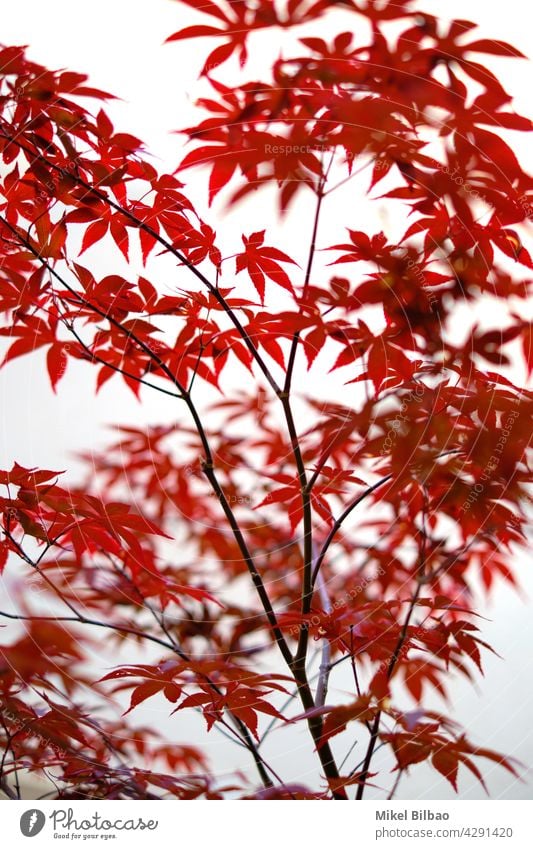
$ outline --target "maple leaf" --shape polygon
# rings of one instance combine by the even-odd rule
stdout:
[[[524,226],[533,216],[533,185],[505,131],[531,133],[533,121],[510,110],[511,95],[488,61],[522,55],[506,42],[473,36],[474,21],[442,22],[410,1],[181,0],[192,19],[167,41],[196,40],[202,82],[196,122],[177,132],[192,145],[172,175],[99,103],[108,97],[75,71],[45,68],[18,46],[0,46],[0,294],[2,367],[23,369],[26,356],[36,351],[55,394],[68,365],[82,392],[84,369],[94,368],[103,403],[116,375],[155,419],[151,424],[118,426],[107,447],[84,446],[75,487],[52,470],[11,463],[0,474],[0,566],[20,588],[4,618],[0,671],[6,778],[22,769],[52,771],[65,795],[88,798],[267,799],[361,799],[377,774],[376,745],[388,745],[398,773],[426,763],[457,790],[464,767],[485,787],[484,766],[501,765],[514,780],[521,766],[469,739],[456,722],[423,706],[431,689],[451,704],[456,671],[474,681],[483,674],[484,636],[478,585],[491,594],[500,578],[517,588],[530,504],[532,394],[519,383],[517,364],[532,372],[531,322],[524,315],[533,264]],[[153,697],[167,700],[172,711],[192,710],[233,738],[258,775],[221,783],[202,743],[192,746],[130,719]],[[303,704],[292,712],[323,779],[315,788],[282,781],[263,758],[265,737],[286,724],[284,702],[293,697]],[[266,188],[281,216],[295,215],[306,261],[301,281],[288,272],[297,262],[267,237],[268,215],[230,256],[221,250],[239,218],[253,220],[255,193]],[[342,186],[369,221],[374,202],[409,219],[397,232],[353,229],[336,200]],[[245,66],[250,50],[305,23],[305,35],[248,76]],[[346,776],[336,751],[358,722],[371,732],[359,766]],[[332,670],[345,659],[352,665],[356,694],[331,704]],[[204,165],[210,219],[202,217],[196,180],[183,183],[177,175]],[[227,262],[252,283],[251,297],[242,297]],[[318,683],[309,674],[313,643],[323,653]],[[101,681],[88,680],[100,633]],[[481,325],[477,313],[488,298],[498,320]],[[399,710],[402,691],[417,702],[414,711]],[[169,414],[162,423],[154,392],[163,395]],[[127,641],[132,664],[114,666]],[[126,276],[119,263],[133,267],[137,257],[143,273]],[[214,200],[224,194],[226,214],[217,216]],[[325,223],[333,233],[323,251],[320,246]],[[327,263],[343,266],[343,276],[329,274]],[[339,32],[333,25],[339,9],[346,19]],[[110,266],[98,274],[98,256]]]
[[[236,272],[247,271],[254,286],[260,297],[262,305],[264,304],[265,290],[265,279],[268,278],[294,295],[294,290],[289,277],[279,264],[281,262],[296,264],[293,260],[284,253],[276,248],[263,245],[265,230],[252,233],[249,237],[241,236],[245,248],[244,252],[236,255]]]

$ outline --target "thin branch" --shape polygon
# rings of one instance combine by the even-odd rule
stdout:
[[[9,223],[5,217],[0,215],[0,220],[18,240],[55,279],[84,306],[96,314],[105,319],[113,326],[124,334],[129,339],[133,340],[161,370],[179,391],[189,410],[200,437],[207,462],[212,462],[211,450],[199,415],[192,400],[184,387],[157,353],[153,350],[131,330],[127,329],[116,319],[103,309],[92,303],[85,298],[71,286],[67,282],[39,252],[28,239],[21,234],[18,229]]]
[[[129,634],[157,644],[171,651],[176,651],[175,647],[154,635],[123,625],[116,623],[104,622],[88,617],[83,614],[68,616],[40,616],[9,613],[0,609],[0,617],[6,618],[12,620],[31,621],[75,622],[88,625],[105,628],[121,633]]]
[[[316,691],[315,702],[317,707],[325,704],[328,687],[328,682],[330,671],[331,651],[329,639],[325,638],[322,642],[322,653],[319,671],[319,678]],[[331,613],[332,608],[326,585],[322,573],[319,573],[317,577],[317,588],[322,604],[322,606],[326,613]]]
[[[312,586],[314,586],[325,556],[334,538],[346,519],[356,507],[376,490],[392,479],[393,475],[389,474],[378,481],[356,497],[345,509],[338,519],[334,523],[326,539],[316,560],[312,576]]]
[[[0,778],[0,791],[4,793],[9,799],[16,800],[17,798],[16,792],[12,789],[4,778]]]
[[[55,541],[50,542],[38,561],[34,562],[9,532],[4,529],[6,535],[15,546],[22,559],[36,570],[59,598],[73,613],[73,617],[49,616],[29,616],[10,614],[0,610],[0,617],[29,621],[71,621],[94,626],[108,628],[115,631],[132,635],[160,645],[175,653],[186,663],[191,663],[191,658],[176,642],[168,633],[166,629],[159,623],[168,638],[168,642],[146,632],[126,626],[101,621],[90,618],[81,613],[77,609],[42,570],[38,565],[44,554],[53,545]],[[242,735],[242,743],[250,752],[254,758],[260,776],[265,786],[273,786],[265,769],[266,765],[256,746],[246,725],[237,717],[230,713]],[[219,696],[222,692],[207,674],[201,675]],[[268,767],[277,780],[277,775],[272,768]]]
[[[281,398],[295,462],[301,491],[303,520],[303,569],[301,599],[301,615],[307,614],[311,608],[313,589],[312,581],[313,567],[312,507],[310,493],[308,487],[307,476],[289,397],[285,396]],[[308,629],[301,629],[298,645],[294,659],[293,667],[305,671],[305,665],[308,642]]]
[[[216,286],[212,284],[205,275],[164,237],[156,230],[133,214],[130,210],[126,209],[103,192],[86,181],[79,174],[68,171],[50,161],[40,152],[32,149],[18,138],[12,136],[4,130],[0,129],[3,136],[32,157],[62,176],[74,181],[126,218],[140,230],[146,232],[182,263],[192,273],[200,280],[223,309],[234,325],[274,392],[278,394],[280,390],[269,369],[241,323]],[[50,140],[42,139],[48,149],[51,144]]]
[[[235,729],[229,728],[231,735],[218,728],[219,732],[232,741],[249,750],[252,754],[256,763],[260,776],[266,786],[272,786],[272,783],[260,765],[264,764],[282,785],[283,782],[274,770],[264,760],[259,754],[259,746],[254,743],[248,728],[239,717],[228,710],[229,715],[242,736],[235,739]],[[107,555],[114,568],[130,585],[141,601],[142,605],[152,614],[155,620],[173,646],[175,651],[187,662],[191,661],[190,657],[181,647],[167,628],[163,612],[158,610],[146,600],[139,589],[129,575],[116,564],[112,557]],[[221,691],[208,675],[203,672],[202,676],[219,696]],[[219,724],[226,725],[221,719]],[[218,723],[214,723],[216,728]]]
[[[388,681],[390,681],[399,659],[407,635],[407,631],[417,603],[423,584],[422,578],[425,561],[425,557],[422,549],[421,556],[421,561],[419,565],[419,577],[417,581],[415,592],[409,606],[400,635],[388,665],[386,676]],[[369,741],[363,764],[360,782],[359,782],[356,795],[356,800],[362,800],[374,751],[378,738],[381,720],[381,715],[382,711],[378,710],[372,724]],[[423,547],[425,547],[425,538],[423,542]]]
[[[73,324],[65,319],[63,319],[63,324],[74,337],[80,345],[87,353],[91,360],[99,363],[115,372],[123,375],[141,384],[174,398],[178,399],[185,400],[182,394],[175,393],[162,387],[156,385],[134,374],[119,366],[114,365],[108,362],[99,355],[93,352],[89,346],[84,342],[76,331]]]
[[[222,507],[247,567],[253,583],[261,602],[276,641],[281,653],[287,664],[291,667],[293,660],[291,652],[280,628],[275,613],[261,577],[258,572],[234,513],[219,483],[212,464],[203,463],[203,472],[210,483]]]
[[[317,202],[316,206],[311,239],[302,293],[302,299],[308,290],[316,248],[316,242],[320,215],[322,204],[324,197],[324,190],[325,178],[322,178],[317,191]],[[287,366],[285,381],[283,389],[283,393],[288,395],[290,394],[292,378],[300,335],[299,331],[296,331],[292,339],[290,351]]]
[[[279,396],[282,403],[298,475],[301,492],[303,519],[303,567],[301,601],[301,612],[304,616],[311,608],[313,589],[312,575],[313,571],[312,509],[311,496],[311,488],[308,483],[299,440],[290,403],[291,384],[300,335],[297,330],[292,339],[283,391]],[[333,152],[328,167],[321,175],[317,191],[317,200],[302,294],[302,299],[307,291],[310,281],[316,249],[316,243],[326,181],[334,158]],[[308,629],[301,629],[293,666],[293,670],[302,683],[306,683],[306,660],[308,644]]]
[[[326,553],[338,532],[346,519],[357,506],[375,491],[393,478],[393,473],[382,478],[362,492],[348,505],[340,516],[334,523],[323,545],[316,562],[312,579],[313,587],[324,559]],[[437,455],[436,460],[447,456],[455,454],[462,453],[461,449],[452,449]]]
[[[349,656],[354,679],[355,686],[357,695],[360,699],[361,692],[357,670],[356,662],[354,653],[353,636],[353,625],[350,625],[350,651]],[[369,720],[365,720],[365,724],[370,734],[371,728]]]
[[[3,728],[6,735],[6,744],[2,756],[0,763],[0,780],[2,780],[4,775],[5,765],[7,756],[10,749],[12,736],[9,731],[2,717],[1,722]]]
[[[342,761],[339,766],[339,768],[341,771],[344,765],[347,761],[352,752],[358,743],[358,739],[355,739],[353,743],[351,745]]]
[[[329,188],[324,194],[326,196],[330,194],[357,176],[362,172],[370,165],[374,162],[374,159],[369,159],[365,164],[345,178],[338,183]]]
[[[281,393],[280,397],[284,410],[301,489],[304,531],[304,562],[301,597],[301,615],[308,613],[311,607],[313,591],[312,581],[313,565],[312,519],[311,498],[307,483],[307,477],[288,395]],[[307,675],[306,662],[308,643],[308,629],[301,628],[296,652],[289,665],[298,686],[299,697],[306,712],[313,710],[316,706]],[[312,736],[326,777],[333,781],[337,781],[339,774],[329,742],[322,742],[322,717],[312,714],[306,719]],[[347,799],[346,791],[342,787],[331,792],[334,799]]]
[[[350,771],[349,776],[350,777],[357,773],[363,765],[365,759],[363,759]],[[375,753],[381,749],[388,745],[388,743],[382,742],[375,747],[374,752]],[[352,747],[350,751],[354,748]]]
[[[388,802],[393,799],[396,793],[401,779],[403,775],[403,770],[399,769],[397,773],[396,778],[390,791],[387,797]]]
[[[13,620],[32,621],[75,622],[100,627],[135,636],[157,644],[177,654],[186,662],[190,662],[190,657],[177,646],[172,643],[168,643],[154,635],[127,626],[99,621],[81,614],[74,616],[41,616],[13,614],[0,610],[0,617],[7,618]],[[272,786],[272,782],[265,769],[266,765],[251,737],[248,729],[237,717],[235,719],[244,738],[242,743],[250,752],[253,756],[261,778],[265,786]],[[219,695],[221,690],[207,676],[203,676]],[[269,766],[268,768],[279,781],[277,774]]]
[[[273,730],[278,722],[280,721],[278,717],[273,717],[268,724],[260,739],[260,745],[262,745],[265,739]],[[293,700],[298,697],[298,687],[290,693],[288,697],[283,703],[280,708],[280,713],[283,713]],[[318,656],[319,652],[317,649],[312,658],[311,662]],[[310,678],[310,682],[312,682],[318,677],[318,673]]]

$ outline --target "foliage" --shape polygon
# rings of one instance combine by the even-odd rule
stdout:
[[[483,784],[480,757],[516,772],[513,761],[475,744],[447,717],[423,706],[430,689],[448,699],[455,672],[472,677],[481,672],[484,643],[473,589],[479,577],[488,592],[496,577],[515,582],[512,562],[525,538],[532,394],[516,382],[524,363],[531,372],[531,324],[523,317],[533,261],[521,241],[533,200],[533,185],[504,137],[508,131],[531,131],[531,121],[511,111],[510,96],[483,63],[485,56],[522,56],[506,43],[475,38],[471,21],[457,20],[446,26],[432,15],[411,12],[412,2],[225,2],[182,0],[195,23],[171,35],[168,42],[194,38],[211,50],[204,64],[200,122],[181,131],[192,144],[175,173],[158,173],[138,138],[116,130],[101,103],[112,96],[89,87],[83,74],[45,69],[14,45],[0,49],[1,249],[0,300],[7,346],[3,364],[42,348],[54,392],[72,360],[96,369],[96,392],[109,381],[123,381],[144,405],[158,391],[176,413],[174,424],[121,428],[116,442],[88,458],[87,484],[68,486],[63,472],[14,466],[0,473],[3,578],[29,578],[17,595],[17,608],[2,610],[2,789],[15,798],[14,778],[23,768],[53,775],[58,798],[359,798],[372,781],[382,787],[418,763],[428,762],[457,789],[458,768],[467,767]],[[284,217],[301,196],[315,208],[312,230],[286,253],[267,231],[217,234],[183,183],[194,166],[208,174],[210,204],[224,197],[231,210],[273,191]],[[207,731],[221,730],[247,749],[256,772],[222,785],[201,746],[180,742],[180,718],[185,710],[201,713]],[[405,230],[396,242],[384,232],[361,232],[339,219],[335,245],[320,242],[320,217],[335,215],[337,192],[348,183],[360,203],[385,198]],[[263,754],[266,733],[295,723],[307,729],[321,775],[312,788],[278,775]],[[274,61],[265,80],[245,79],[249,40],[286,30],[294,33],[292,56]],[[165,700],[175,719],[176,739],[162,739],[157,730],[129,723],[134,711],[154,695]],[[94,673],[90,657],[100,633],[115,652],[133,641],[141,661]],[[91,264],[99,245],[130,272],[98,275]],[[328,371],[342,373],[345,389],[324,401],[314,387]],[[392,779],[371,771],[377,745],[388,745],[394,758]],[[335,670],[346,661],[353,670],[353,692],[332,694]],[[300,34],[328,19],[345,26],[331,41]],[[157,260],[179,266],[170,290],[156,276]],[[355,735],[364,754],[358,765],[339,765]],[[220,81],[236,57],[244,81],[230,86]],[[497,327],[481,326],[480,311],[488,300],[499,318]],[[319,675],[310,674],[314,645],[322,656]],[[133,272],[139,254],[145,265],[142,275]]]

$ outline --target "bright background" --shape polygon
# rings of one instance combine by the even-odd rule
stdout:
[[[109,103],[108,110],[118,128],[143,137],[157,167],[172,171],[183,154],[182,137],[170,133],[195,121],[193,103],[200,90],[198,75],[211,41],[184,42],[163,46],[162,42],[171,33],[196,20],[184,6],[170,0],[93,0],[89,6],[61,0],[18,0],[2,18],[2,43],[30,45],[29,57],[53,68],[63,67],[90,74],[91,84],[119,95],[123,100]],[[56,469],[75,468],[73,452],[101,447],[109,437],[104,423],[143,423],[174,420],[175,412],[168,401],[151,393],[141,407],[117,379],[109,382],[95,399],[92,389],[94,377],[87,368],[70,364],[57,396],[52,393],[39,355],[14,362],[0,372],[0,468],[10,467],[14,459],[24,465]],[[463,723],[474,741],[517,757],[528,766],[533,766],[533,735],[530,728],[533,711],[533,621],[532,617],[533,575],[531,559],[515,563],[524,589],[522,597],[499,583],[491,603],[481,610],[488,619],[482,626],[482,635],[502,656],[484,655],[485,677],[474,686],[459,679],[454,686],[453,706],[445,706],[435,698],[433,706]],[[475,0],[424,0],[418,7],[443,18],[467,18],[481,23],[475,36],[507,40],[527,55],[532,49],[525,0],[507,0],[504,4]],[[313,781],[315,760],[308,755],[306,738],[285,729],[272,735],[264,752],[276,770],[295,779]],[[330,244],[329,234],[339,235],[339,227],[396,228],[379,202],[363,212],[354,210],[347,191],[326,214],[320,238],[323,245]],[[277,212],[266,193],[247,206],[244,226],[242,209],[229,215],[216,208],[205,216],[216,228],[250,232],[265,226],[275,234]],[[530,65],[525,61],[494,59],[489,63],[515,98],[515,110],[529,112],[533,79]],[[419,765],[402,781],[396,798],[441,799],[454,797],[450,787],[435,771]],[[168,718],[168,705],[151,700],[136,712],[141,724],[155,724],[177,740],[191,740],[203,724],[181,717]],[[310,217],[309,205],[300,198],[274,241],[297,257],[307,249]],[[486,765],[491,798],[531,798],[533,777],[520,784],[502,769]],[[250,77],[264,77],[283,41],[260,35],[253,43]],[[213,733],[208,738],[210,756],[218,773],[229,772],[239,763],[239,752]],[[206,204],[205,174],[186,173],[189,197]],[[460,798],[485,798],[482,789],[465,771],[460,776]],[[107,273],[121,270],[116,251],[99,257],[95,261]],[[514,145],[527,167],[528,149],[522,141]],[[227,82],[226,65],[214,76]],[[320,36],[327,35],[328,25],[320,24]],[[368,798],[383,796],[377,791],[369,791]],[[352,687],[346,675],[346,689]],[[497,327],[498,315],[491,317]]]

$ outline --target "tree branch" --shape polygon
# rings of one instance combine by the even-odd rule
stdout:
[[[334,523],[326,538],[315,564],[312,580],[314,586],[318,573],[321,567],[326,553],[338,532],[346,519],[357,506],[375,491],[393,478],[393,474],[389,474],[376,482],[361,493],[348,505],[340,516]],[[461,449],[452,449],[439,455],[434,459],[439,459],[454,454],[462,453]]]
[[[239,333],[249,351],[273,390],[277,394],[280,390],[269,369],[238,318],[216,286],[212,284],[205,275],[164,237],[156,230],[133,214],[130,210],[126,209],[99,189],[93,186],[76,173],[70,172],[50,161],[36,149],[32,149],[18,138],[12,136],[0,127],[1,134],[7,139],[29,155],[65,178],[72,180],[122,215],[138,228],[148,234],[181,262],[206,287],[228,316]],[[46,149],[50,148],[52,142],[35,134],[44,144]]]
[[[425,564],[425,532],[423,538],[415,592],[409,606],[400,635],[388,665],[386,676],[388,681],[390,681],[401,654],[402,649],[406,638],[409,625],[423,585],[423,572]],[[371,727],[370,737],[356,794],[356,800],[362,800],[373,754],[378,738],[382,711],[378,710]]]
[[[329,639],[323,639],[321,662],[319,670],[319,678],[316,691],[315,702],[318,707],[325,704],[328,687],[328,681],[331,668],[330,662],[331,658],[331,652]],[[332,608],[325,581],[320,571],[317,576],[317,589],[322,602],[322,606],[326,613],[331,613]]]
[[[222,507],[242,555],[253,583],[261,602],[272,631],[281,653],[287,664],[291,666],[293,660],[291,652],[279,625],[269,597],[261,577],[258,572],[234,513],[221,487],[212,464],[203,463],[202,468],[205,475],[212,487]]]
[[[392,479],[393,475],[390,474],[382,478],[359,495],[348,505],[338,519],[334,523],[323,545],[315,563],[311,581],[314,586],[325,556],[337,533],[346,519],[358,505],[380,487]]]
[[[320,214],[323,200],[325,196],[324,189],[325,183],[327,179],[327,173],[321,177],[317,192],[317,202],[316,206],[311,239],[302,293],[303,299],[309,285],[316,248],[316,241],[318,230]],[[283,391],[286,395],[290,394],[292,378],[300,335],[300,331],[296,331],[292,339]]]

